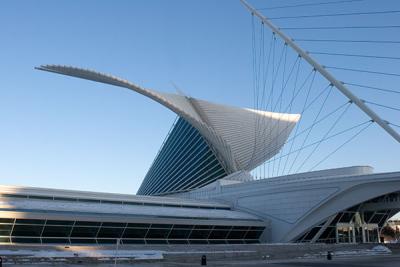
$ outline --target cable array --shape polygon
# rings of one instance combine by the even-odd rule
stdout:
[[[252,14],[253,89],[254,101],[253,109],[281,113],[301,113],[301,118],[293,129],[282,149],[276,148],[270,159],[253,171],[253,175],[258,179],[309,171],[324,166],[329,166],[328,160],[358,137],[374,123],[370,118],[367,122],[361,111],[331,84],[315,69],[305,62],[300,55]],[[400,30],[400,25],[395,24],[400,18],[400,4],[393,7],[373,7],[373,1],[365,0],[334,0],[330,1],[313,1],[257,8],[267,14],[266,18],[279,22],[279,30],[296,31],[296,37],[291,39],[307,50],[307,54],[317,58],[323,67],[341,80],[344,85],[358,95],[361,101],[383,117],[389,126],[400,128],[398,100],[400,89],[396,88],[400,81],[390,81],[400,77],[400,73],[392,70],[400,69],[400,58],[396,52],[400,43],[393,31]],[[261,132],[266,126],[267,120],[259,120],[256,128]],[[262,146],[269,145],[275,148],[274,141],[263,140]],[[279,127],[273,124],[269,129],[270,134]],[[332,7],[345,8],[346,12],[336,11]],[[377,18],[385,17],[384,25]],[[270,38],[266,38],[266,31],[271,33]],[[275,139],[279,138],[284,131],[280,129],[280,133]],[[310,10],[315,14],[304,13]],[[295,19],[296,25],[291,25]],[[378,50],[378,46],[385,47]]]

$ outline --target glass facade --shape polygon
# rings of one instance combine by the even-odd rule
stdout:
[[[306,242],[329,243],[362,243],[379,242],[379,237],[380,229],[384,226],[386,222],[393,214],[393,210],[388,209],[372,211],[361,211],[362,204],[360,204],[343,211],[336,214],[332,220],[324,222],[318,225],[313,227],[298,238],[297,238],[296,242]]]
[[[171,192],[184,191],[202,187],[227,175],[225,170],[206,141],[198,131],[182,118],[179,118],[173,127],[145,177],[143,182],[137,193],[140,195],[158,195]]]
[[[106,222],[70,221],[66,220],[47,220],[25,219],[0,218],[0,243],[40,243],[44,244],[48,243],[61,244],[115,244],[119,238],[123,244],[227,244],[257,243],[265,227],[255,226],[235,226],[227,225],[223,226],[209,225],[158,224],[134,223]]]

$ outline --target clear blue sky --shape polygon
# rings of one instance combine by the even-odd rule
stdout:
[[[148,169],[175,117],[172,112],[144,97],[124,89],[73,78],[37,71],[34,67],[43,64],[59,64],[86,67],[125,78],[142,86],[162,91],[175,92],[172,82],[179,86],[183,92],[194,97],[232,105],[251,107],[253,102],[252,88],[251,20],[249,14],[238,1],[160,1],[13,1],[0,2],[0,124],[0,183],[4,184],[126,193],[135,193]],[[377,126],[373,127],[355,142],[354,146],[333,158],[326,167],[366,164],[373,165],[377,171],[400,170],[399,145]],[[280,4],[284,1],[252,1],[256,6]],[[370,0],[363,8],[370,10],[384,8]],[[379,80],[374,82],[390,87],[398,86],[398,81],[383,82]],[[398,49],[392,47],[382,51],[386,54],[399,54]],[[392,24],[398,20],[388,16],[381,18]],[[389,96],[384,96],[383,101],[398,103]],[[273,15],[294,14],[281,10]],[[315,11],[328,12],[332,10],[325,7]],[[325,51],[336,47],[325,45]],[[390,65],[392,72],[399,70]]]

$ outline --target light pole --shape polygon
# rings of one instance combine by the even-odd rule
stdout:
[[[122,239],[118,238],[116,240],[116,248],[115,257],[114,266],[117,266],[117,260],[119,245],[121,240]]]

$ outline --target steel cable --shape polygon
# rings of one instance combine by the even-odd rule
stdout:
[[[396,73],[379,72],[377,71],[368,70],[360,69],[348,68],[332,66],[323,66],[324,68],[340,70],[356,72],[365,73],[375,74],[389,76],[393,76],[400,77],[400,74]]]
[[[392,14],[400,13],[400,10],[388,10],[386,11],[380,11],[364,12],[360,12],[342,13],[322,14],[309,15],[291,16],[271,17],[268,18],[271,19],[275,19],[273,20],[284,19],[300,19],[307,18],[326,17],[346,16],[371,15],[375,15]]]
[[[394,40],[353,40],[335,39],[308,39],[296,38],[291,39],[294,41],[309,42],[331,42],[350,43],[370,43],[374,44],[378,43],[387,44],[400,44],[400,41]]]
[[[381,107],[382,107],[393,110],[398,111],[400,111],[400,108],[393,107],[381,104],[378,103],[365,100],[361,100],[365,103],[367,103]]]
[[[266,10],[266,9],[270,10],[286,8],[292,8],[310,6],[316,6],[325,5],[336,4],[345,3],[358,2],[367,1],[365,0],[342,0],[338,1],[324,2],[306,3],[291,5],[289,5],[277,6],[261,8],[257,8],[257,10]]]
[[[370,89],[392,93],[400,94],[400,91],[398,91],[390,89],[383,88],[371,86],[363,85],[354,83],[346,82],[342,82],[343,84],[348,85],[364,88]]]
[[[330,153],[320,161],[311,168],[310,171],[312,171],[314,169],[326,160],[340,149],[359,135],[371,125],[373,124],[373,121],[369,121],[370,123],[368,124],[360,130],[354,135],[346,141],[340,145],[340,146]]]
[[[329,26],[309,27],[281,27],[278,29],[285,30],[327,30],[346,29],[385,29],[396,28],[400,28],[400,25],[383,25],[379,26]]]
[[[375,55],[367,55],[357,54],[339,53],[321,52],[307,51],[309,54],[320,55],[338,56],[355,57],[368,58],[381,59],[400,60],[400,57],[381,56]]]

